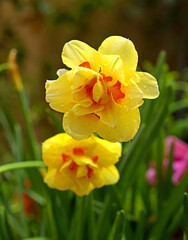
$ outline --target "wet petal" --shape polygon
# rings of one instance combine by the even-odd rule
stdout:
[[[96,116],[92,114],[81,116],[76,116],[74,113],[70,112],[64,114],[63,123],[63,127],[66,132],[71,136],[76,139],[79,140],[90,137],[91,135],[95,130],[99,120]]]
[[[73,76],[73,72],[71,71],[69,71],[56,80],[52,81],[48,81],[46,85],[46,101],[49,102],[50,107],[55,110],[61,112],[66,112],[71,110],[75,103],[74,99],[72,97],[71,92],[71,88]]]
[[[112,97],[111,96],[111,100],[106,104],[105,105],[104,110],[100,112],[97,113],[98,116],[100,116],[100,121],[105,124],[113,128],[114,127],[116,126],[119,119],[120,114],[122,106],[118,104],[114,101]]]
[[[130,80],[130,85],[126,87],[123,87],[122,91],[125,93],[125,96],[122,102],[126,110],[126,111],[130,111],[131,109],[136,108],[142,105],[143,103],[143,92],[142,92],[134,81]]]
[[[105,108],[103,107],[105,106],[97,104],[93,104],[90,106],[85,107],[81,106],[83,105],[77,104],[72,108],[72,111],[75,115],[80,116],[86,115],[92,113],[96,113],[101,111]]]
[[[158,84],[156,80],[151,74],[143,72],[137,72],[136,75],[136,79],[133,77],[136,83],[140,89],[143,93],[143,98],[152,99],[156,98],[160,95],[159,94]]]
[[[98,54],[96,50],[92,48],[88,45],[87,44],[77,40],[73,40],[67,43],[66,43],[63,49],[62,56],[63,63],[67,65],[68,67],[73,68],[77,66],[78,66],[84,62],[89,62],[90,65],[93,70],[95,70],[95,66],[98,61]]]
[[[105,124],[100,121],[99,122],[96,132],[102,137],[107,140],[113,142],[118,142],[116,141],[122,142],[126,142],[132,139],[133,139],[137,132],[140,124],[140,115],[139,110],[140,109],[136,108],[128,112],[125,111],[125,110],[121,112],[119,120],[116,127],[114,128],[112,128]]]
[[[133,43],[130,40],[120,36],[111,36],[104,40],[99,48],[99,52],[110,55],[119,55],[121,58],[122,59],[125,70],[125,71],[128,69],[135,71],[137,66],[138,59],[138,55]]]
[[[100,68],[97,70],[99,71],[107,77],[109,76],[112,77],[112,81],[110,81],[106,84],[109,86],[113,85],[118,81],[124,84],[125,84],[124,69],[124,67],[122,59],[121,60],[120,56],[114,55],[108,55],[100,54]]]

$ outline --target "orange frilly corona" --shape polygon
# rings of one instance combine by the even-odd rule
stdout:
[[[139,108],[143,103],[143,98],[153,99],[159,96],[158,85],[156,79],[148,73],[142,72],[136,72],[138,57],[136,49],[131,41],[121,36],[111,36],[104,40],[97,51],[81,41],[73,40],[65,44],[62,54],[63,63],[72,70],[61,69],[57,71],[58,79],[53,81],[47,81],[46,86],[46,101],[49,102],[51,108],[57,111],[64,113],[63,122],[64,131],[77,140],[89,138],[96,131],[98,135],[109,141],[116,142],[125,142],[133,139],[139,129],[140,121],[140,115]]]
[[[121,143],[113,143],[96,137],[92,135],[90,138],[78,141],[74,139],[66,133],[62,133],[54,136],[48,139],[43,143],[42,148],[42,156],[43,160],[47,166],[48,170],[44,178],[44,181],[49,187],[58,189],[59,190],[71,190],[80,196],[87,195],[95,188],[100,188],[105,185],[111,185],[116,183],[119,179],[119,173],[117,169],[114,165],[118,161],[121,154]]]

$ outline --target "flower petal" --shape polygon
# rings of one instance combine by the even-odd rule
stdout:
[[[94,137],[96,143],[90,151],[92,155],[97,157],[97,161],[96,163],[100,166],[107,166],[115,164],[119,159],[121,155],[122,146],[121,145],[119,142],[115,143],[110,142],[103,139],[98,138],[93,136],[93,139]]]
[[[46,140],[42,145],[42,156],[43,160],[48,167],[55,168],[59,168],[62,164],[63,161],[62,156],[63,153],[67,153],[67,146],[71,143],[72,139],[70,136],[64,133],[60,134],[58,134]]]
[[[72,71],[68,71],[70,72],[65,73],[59,78],[56,80],[52,81],[48,81],[46,84],[46,101],[49,102],[50,107],[55,110],[61,112],[66,112],[71,110],[75,103],[74,99],[72,97],[71,92],[71,88],[73,76],[73,72]]]
[[[89,194],[91,190],[93,190],[94,187],[92,183],[90,183],[90,181],[86,178],[78,178],[80,179],[76,179],[75,184],[72,188],[73,191],[79,196],[87,195]]]
[[[136,108],[128,112],[127,112],[124,110],[121,112],[119,121],[118,122],[116,127],[114,128],[112,128],[105,124],[100,121],[99,122],[96,130],[99,135],[105,139],[112,142],[118,142],[116,141],[122,142],[126,142],[132,139],[133,139],[137,132],[140,124],[140,115],[139,110],[140,109]]]
[[[49,187],[58,189],[59,190],[67,190],[73,187],[74,185],[74,180],[73,176],[69,170],[68,169],[64,169],[64,171],[61,171],[61,174],[57,169],[51,168],[53,169],[49,169],[47,174],[46,175],[44,179],[44,181]]]
[[[138,55],[133,43],[129,40],[123,37],[119,36],[111,36],[104,40],[99,48],[99,52],[110,55],[119,55],[123,61],[123,63],[125,70],[131,70],[135,71],[137,66],[138,59]]]
[[[68,67],[73,68],[77,66],[78,66],[84,62],[89,62],[90,65],[93,70],[95,70],[95,66],[98,61],[98,54],[96,50],[92,48],[88,45],[87,44],[77,40],[73,40],[67,43],[66,43],[63,49],[62,56],[63,63],[67,65]]]
[[[107,77],[109,76],[112,77],[112,81],[110,81],[106,84],[109,86],[111,86],[113,85],[118,81],[124,84],[125,84],[124,69],[124,67],[122,59],[117,55],[110,55],[100,54],[100,66],[97,70],[99,73],[99,71]]]
[[[77,104],[72,108],[72,112],[76,115],[79,116],[88,115],[86,114],[96,113],[101,111],[105,108],[104,107],[103,105],[95,104],[91,104],[93,105],[86,107],[81,106],[83,105]]]
[[[143,103],[143,92],[142,92],[134,81],[130,80],[130,84],[127,86],[126,87],[122,86],[122,90],[125,95],[124,99],[122,100],[122,104],[123,104],[126,110],[126,111],[130,111],[131,109],[136,108],[142,105]]]
[[[94,114],[92,114],[81,116],[76,116],[74,113],[70,112],[64,114],[63,123],[63,127],[66,132],[74,138],[78,140],[84,139],[90,137],[91,135],[95,130],[99,120]]]
[[[109,126],[112,127],[112,128],[116,126],[119,119],[120,114],[122,106],[119,104],[118,104],[114,101],[112,97],[111,98],[107,104],[105,104],[104,110],[101,111],[96,114],[100,117],[100,121]]]
[[[102,170],[103,178],[104,176],[105,185],[109,185],[117,183],[117,180],[118,182],[120,175],[119,177],[119,173],[116,167],[112,165],[111,166],[100,169]]]
[[[158,85],[156,80],[151,74],[143,72],[138,72],[134,74],[137,76],[136,79],[133,77],[136,83],[140,89],[143,93],[143,98],[152,99],[157,98],[159,96],[159,92]]]
[[[59,69],[57,72],[58,77],[60,77],[68,71],[67,69]]]

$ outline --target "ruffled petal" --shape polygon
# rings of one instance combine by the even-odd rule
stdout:
[[[134,81],[130,80],[130,82],[129,86],[126,87],[122,86],[122,91],[125,95],[125,96],[121,103],[124,105],[126,111],[130,111],[131,109],[136,108],[142,105],[143,103],[143,92],[142,92]]]
[[[140,89],[143,93],[143,98],[152,99],[157,98],[159,96],[159,92],[158,85],[157,81],[151,74],[143,72],[138,72],[134,74],[137,76],[135,77],[134,75],[133,78],[134,80]]]
[[[109,55],[119,55],[121,58],[122,59],[125,70],[131,70],[135,71],[137,66],[138,59],[138,55],[133,43],[129,40],[123,37],[119,36],[111,36],[104,40],[99,48],[99,52]]]
[[[112,97],[111,98],[107,104],[105,104],[104,110],[100,112],[99,112],[96,114],[100,117],[100,121],[112,128],[116,126],[119,119],[120,114],[122,106],[119,104],[118,104],[114,101]]]
[[[59,78],[57,80],[51,81],[47,81],[46,86],[46,101],[49,102],[50,107],[55,110],[61,112],[65,112],[70,111],[73,106],[74,106],[75,102],[71,94],[71,89],[73,77],[73,73],[74,72],[70,71],[66,73],[65,73]]]
[[[139,110],[140,109],[136,108],[128,112],[127,112],[124,110],[121,112],[119,120],[116,127],[114,128],[112,128],[105,124],[100,121],[99,121],[96,132],[102,137],[107,140],[113,142],[126,142],[132,139],[133,139],[137,132],[140,124],[140,115]]]
[[[72,188],[73,191],[79,196],[87,195],[91,192],[90,191],[94,189],[94,187],[92,183],[90,183],[90,181],[86,178],[80,178],[75,180],[75,184]]]
[[[95,144],[91,150],[90,151],[91,155],[93,155],[93,159],[96,159],[96,163],[100,166],[109,166],[114,164],[118,162],[121,155],[122,148],[121,143],[117,142],[118,143],[114,143],[95,137]]]
[[[58,189],[59,190],[67,190],[73,187],[74,185],[74,178],[73,176],[68,169],[63,169],[65,170],[60,172],[56,169],[52,168],[53,169],[49,169],[47,174],[46,175],[44,179],[44,181],[49,187]]]
[[[97,51],[85,43],[82,42],[77,40],[73,40],[67,43],[66,43],[63,49],[62,55],[62,59],[64,64],[71,68],[78,66],[84,62],[89,62],[90,65],[93,70],[95,70],[95,67],[98,61],[98,55]]]
[[[77,104],[72,108],[72,112],[76,115],[79,116],[88,115],[86,114],[96,113],[101,111],[105,108],[103,107],[105,106],[97,104],[93,104],[90,106],[85,107],[79,104]]]
[[[124,67],[122,59],[117,55],[110,55],[100,54],[100,66],[98,70],[97,68],[97,71],[103,74],[107,77],[109,76],[112,77],[112,81],[108,81],[106,84],[109,86],[111,86],[115,84],[118,81],[124,84],[125,84],[124,69]]]
[[[48,167],[53,168],[59,168],[62,164],[63,163],[62,154],[67,152],[67,146],[72,142],[72,138],[68,135],[64,133],[60,133],[62,134],[58,134],[46,140],[42,145],[42,156],[43,160]]]
[[[91,136],[91,135],[95,130],[99,120],[94,114],[92,114],[81,116],[76,116],[74,113],[70,112],[64,114],[63,123],[63,127],[66,132],[75,139],[79,140],[87,138]]]
[[[113,166],[106,167],[101,169],[104,179],[105,185],[109,185],[114,184],[118,182],[120,175],[119,177],[119,173],[116,167],[112,165]]]

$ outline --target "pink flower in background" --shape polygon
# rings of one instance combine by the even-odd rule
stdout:
[[[173,136],[168,136],[165,141],[165,154],[163,164],[163,173],[164,177],[167,170],[169,162],[170,151],[172,146],[173,143],[174,145],[173,154],[173,158],[172,169],[173,167],[172,181],[173,185],[177,185],[185,173],[188,169],[188,144]],[[152,185],[156,185],[157,181],[156,170],[155,163],[151,162],[150,165],[150,166],[146,174],[147,179],[150,184]]]

